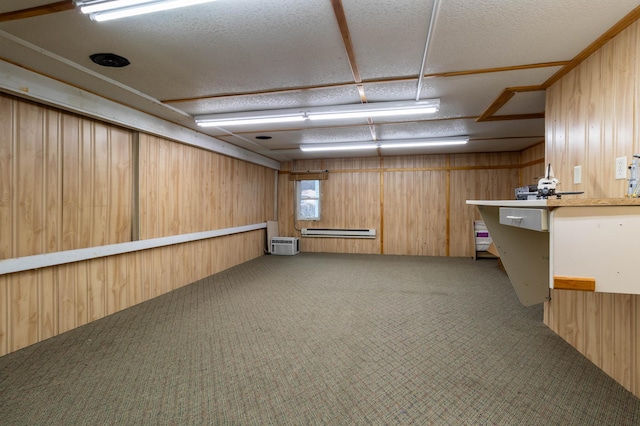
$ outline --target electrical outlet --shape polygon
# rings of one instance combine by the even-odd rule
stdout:
[[[581,166],[575,166],[574,169],[574,184],[581,184]]]
[[[627,158],[625,155],[624,157],[620,157],[616,158],[615,167],[615,179],[626,179],[627,177]]]

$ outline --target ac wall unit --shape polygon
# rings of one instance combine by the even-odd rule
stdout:
[[[349,238],[376,238],[376,229],[338,229],[316,228],[303,228],[300,234],[304,237],[316,237]]]
[[[271,240],[271,254],[276,255],[294,255],[300,252],[299,238],[295,237],[272,237]]]

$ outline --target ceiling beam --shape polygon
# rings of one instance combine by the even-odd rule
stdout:
[[[523,119],[521,118],[503,118],[506,117],[512,117],[510,116],[504,115],[499,118],[494,117],[494,114],[499,110],[517,93],[524,92],[539,91],[546,90],[540,85],[534,85],[532,86],[506,87],[502,92],[490,105],[476,120],[477,122],[494,121],[498,121],[508,119]],[[532,116],[530,118],[539,118],[535,114],[513,115],[516,116]]]
[[[362,79],[357,64],[355,56],[355,51],[353,47],[345,13],[341,0],[331,0],[332,5],[340,31],[342,36],[343,42],[349,62],[351,68],[355,83],[358,84],[362,82]]]
[[[228,93],[213,95],[206,95],[198,97],[171,99],[166,99],[160,102],[168,104],[191,102],[215,99],[221,99],[235,97],[262,95],[272,95],[282,93],[291,93],[303,91],[318,90],[353,86],[352,82],[313,86],[295,87],[290,88],[272,89],[247,93]],[[451,77],[473,75],[489,73],[513,71],[551,67],[562,67],[571,61],[556,61],[558,62],[538,63],[504,67],[459,71],[426,74],[425,78]],[[418,80],[418,76],[410,76],[406,77],[393,77],[381,79],[369,80],[363,80],[359,86],[371,84],[399,83]]]
[[[504,115],[493,115],[481,121],[487,122],[494,121],[522,120],[535,119],[540,119],[545,117],[544,111],[539,113],[518,114]]]
[[[0,13],[0,22],[5,22],[29,18],[64,11],[75,9],[75,6],[72,0],[64,0],[58,2],[10,12]]]

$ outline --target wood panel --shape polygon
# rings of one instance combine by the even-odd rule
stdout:
[[[329,167],[334,171],[338,171],[343,170],[343,171],[354,170],[377,170],[380,166],[380,158],[376,157],[362,157],[360,158],[355,158],[333,159],[329,162],[321,162],[318,169],[309,169],[313,170],[326,169]],[[298,170],[305,170],[300,168],[306,164],[298,161]],[[315,161],[313,165],[318,164]],[[307,165],[312,166],[307,163]]]
[[[108,280],[107,273],[107,269],[108,259],[102,258],[94,259],[87,262],[87,272],[88,276],[87,281],[90,285],[88,291],[87,297],[88,321],[93,321],[108,315],[107,298],[107,284]]]
[[[500,152],[498,153],[457,154],[450,156],[450,166],[453,168],[472,168],[474,167],[482,169],[511,169],[519,167],[519,152]]]
[[[133,135],[131,131],[5,95],[0,96],[0,259],[112,244],[130,241],[132,233],[132,196],[140,192],[140,223],[142,238],[188,233],[263,222],[273,219],[275,186],[271,169],[148,135],[140,135],[139,166],[140,189],[133,191]],[[261,230],[9,274],[0,275],[0,356],[152,298],[264,254],[265,231]]]
[[[384,250],[385,254],[435,256],[447,256],[447,239],[446,228],[447,208],[446,183],[447,171],[408,171],[406,172],[386,172],[384,178],[385,187],[384,198],[384,231],[385,243]]]
[[[77,327],[191,283],[223,270],[263,255],[265,231],[261,229],[249,232],[102,258],[0,276],[0,356]]]
[[[64,184],[62,195],[64,209],[62,213],[62,250],[69,250],[130,241],[132,229],[131,208],[132,186],[132,135],[130,131],[70,115],[64,115],[61,121],[62,144],[64,152],[62,156],[61,174]]]
[[[474,251],[470,239],[470,222],[479,217],[474,206],[466,206],[466,199],[510,199],[514,197],[514,190],[519,184],[522,158],[526,159],[530,173],[537,173],[543,168],[544,144],[538,144],[523,156],[520,152],[441,155],[423,155],[398,157],[309,160],[284,163],[278,178],[279,232],[284,236],[298,236],[301,227],[375,227],[383,238],[382,245],[374,253],[450,256],[472,256]],[[294,222],[295,186],[288,179],[287,170],[316,170],[329,169],[329,179],[323,182],[322,218],[321,222]],[[360,248],[352,242],[328,239],[323,242],[306,238],[300,241],[302,251],[320,251],[353,252]],[[366,208],[364,212],[354,208],[353,200]],[[363,244],[363,253],[373,249]]]
[[[636,22],[547,90],[547,158],[562,183],[561,190],[584,190],[584,198],[612,198],[626,195],[626,184],[625,180],[615,180],[615,159],[625,155],[630,163],[632,155],[638,153],[638,143],[634,137],[637,108],[639,104],[637,78],[638,23]],[[583,185],[573,185],[573,168],[577,165],[582,165]]]
[[[263,222],[273,219],[275,188],[271,169],[153,136],[142,134],[140,138],[140,236],[144,239],[211,230]]]
[[[640,29],[637,21],[621,33],[547,90],[546,97],[546,159],[553,165],[558,178],[566,183],[561,189],[572,189],[574,165],[582,165],[582,185],[574,185],[574,189],[585,191],[584,198],[618,198],[626,193],[626,181],[615,179],[615,157],[626,156],[629,160],[639,149],[637,112],[640,106],[639,68],[640,46]],[[637,396],[640,396],[640,322],[639,318],[640,296],[633,295],[598,293],[552,290],[552,300],[546,303],[544,320],[546,324],[604,371]]]
[[[37,315],[38,321],[38,340],[40,341],[55,336],[58,329],[58,315],[56,297],[58,287],[54,268],[47,268],[39,272],[38,289],[38,311]],[[0,302],[0,306],[6,306]]]
[[[14,238],[13,234],[14,226],[14,203],[13,198],[15,194],[13,190],[14,184],[14,152],[13,129],[14,118],[13,113],[14,109],[13,104],[13,99],[9,97],[0,95],[0,134],[0,242],[0,260],[13,257],[14,250],[13,247]]]
[[[549,311],[545,316],[545,324],[623,386],[635,394],[639,394],[638,384],[640,380],[638,372],[638,336],[640,329],[637,312],[640,305],[640,295],[577,292],[568,290],[552,290],[552,299],[544,307]]]
[[[301,251],[316,252],[364,253],[379,253],[380,214],[380,178],[378,172],[366,172],[364,173],[330,173],[329,179],[322,181],[321,186],[322,199],[321,204],[321,221],[298,221],[298,228],[305,228],[310,227],[317,228],[375,228],[379,236],[375,239],[315,238],[301,238]]]
[[[544,141],[524,150],[520,154],[520,165],[521,163],[519,185],[524,185],[537,184],[538,180],[544,175],[545,165],[544,157],[545,153],[545,146]]]
[[[288,175],[281,171],[278,175],[278,231],[281,236],[299,236],[298,231],[294,228],[295,224],[295,218],[294,214],[295,204],[295,182],[289,180]],[[284,163],[282,166],[287,167],[291,165],[291,163]],[[328,178],[331,179],[331,174]]]
[[[5,259],[120,242],[130,241],[131,232],[130,224],[131,198],[130,132],[119,128],[109,129],[106,125],[6,95],[0,95],[0,107],[2,114],[0,121],[0,228],[0,259]]]
[[[451,192],[450,197],[451,247],[450,252],[452,256],[473,256],[474,252],[473,242],[469,235],[472,220],[481,219],[475,206],[466,205],[466,199],[484,199],[488,200],[507,199],[513,199],[515,187],[519,186],[519,168],[520,158],[517,152],[503,153],[466,154],[451,156],[450,165],[455,168],[450,174],[450,180]]]
[[[10,311],[9,307],[12,306],[12,302],[9,296],[9,286],[8,277],[5,275],[0,275],[0,307],[4,307],[0,311],[0,355],[2,355],[11,352],[13,346],[11,342],[11,328]]]
[[[13,199],[14,215],[14,249],[12,257],[20,257],[44,252],[44,225],[45,207],[43,201],[46,190],[43,186],[43,171],[46,166],[44,152],[45,148],[44,133],[44,109],[34,104],[26,102],[17,102],[15,110],[15,137],[13,141],[15,157],[14,162],[14,192]],[[37,127],[30,124],[37,123]]]

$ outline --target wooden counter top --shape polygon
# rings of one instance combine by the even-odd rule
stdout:
[[[640,198],[603,198],[593,199],[565,198],[561,199],[551,198],[552,199],[532,200],[467,200],[466,203],[470,205],[487,206],[516,207],[546,207],[550,209],[561,207],[586,207],[609,206],[640,206]]]
[[[581,207],[614,206],[640,206],[640,198],[608,198],[588,199],[584,198],[582,199],[576,198],[554,199],[547,199],[547,206],[551,209],[558,207]]]

